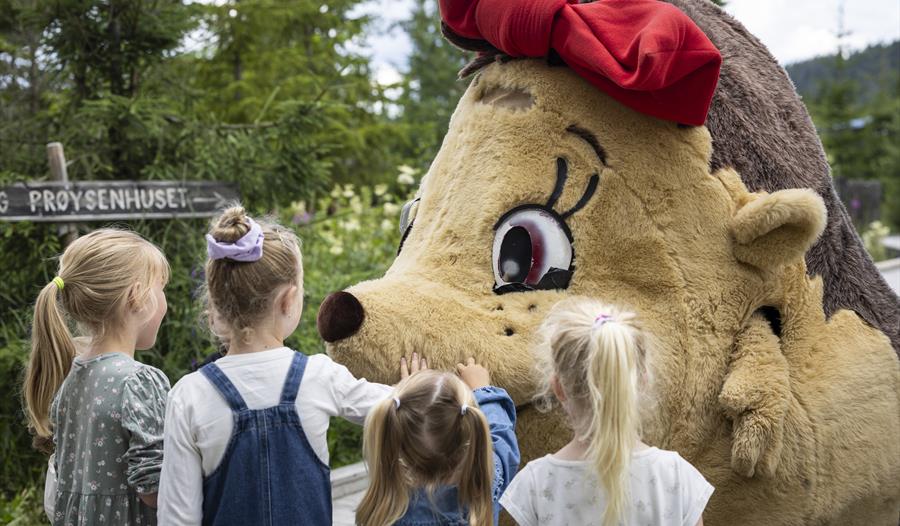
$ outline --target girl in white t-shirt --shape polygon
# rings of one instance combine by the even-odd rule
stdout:
[[[647,389],[648,374],[645,365],[647,336],[637,326],[634,315],[595,301],[576,298],[562,302],[553,308],[541,328],[546,340],[537,350],[537,361],[544,383],[544,398],[551,399],[551,393],[559,401],[576,433],[572,441],[555,453],[530,462],[517,475],[501,498],[501,504],[519,524],[524,526],[573,524],[605,526],[620,525],[702,525],[702,513],[714,489],[695,468],[676,453],[648,446],[640,441],[639,404]]]
[[[160,525],[331,524],[331,502],[326,433],[330,417],[337,416],[362,424],[370,408],[390,394],[392,388],[354,378],[348,370],[323,354],[306,356],[284,346],[284,339],[297,328],[302,310],[302,267],[299,241],[292,232],[272,222],[254,221],[237,206],[217,217],[207,238],[208,258],[205,270],[212,332],[228,343],[227,355],[182,378],[171,391],[166,410],[163,463],[160,487],[158,516]]]

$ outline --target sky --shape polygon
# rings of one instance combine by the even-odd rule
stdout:
[[[857,50],[876,43],[885,43],[900,39],[900,0],[727,0],[725,9],[742,23],[767,46],[779,62],[787,64],[834,52],[838,47],[839,7],[843,3],[844,10],[843,23],[845,33],[844,44],[848,50]],[[415,0],[371,0],[358,11],[377,16],[376,29],[385,34],[368,37],[364,51],[371,56],[378,81],[385,84],[399,80],[398,71],[404,70],[411,45],[401,29],[392,26],[408,17]]]

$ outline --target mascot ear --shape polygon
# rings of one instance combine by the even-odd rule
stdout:
[[[754,266],[762,270],[773,269],[802,257],[823,231],[825,225],[827,212],[823,201],[815,192],[805,189],[787,189],[768,194],[761,194],[740,207],[731,222],[730,229],[735,242],[734,255],[740,261]]]

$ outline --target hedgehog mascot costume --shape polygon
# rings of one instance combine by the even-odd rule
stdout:
[[[525,461],[556,450],[572,436],[560,414],[538,412],[532,404],[536,389],[532,355],[538,326],[552,305],[571,295],[588,296],[635,310],[655,340],[651,359],[658,402],[644,427],[645,442],[681,453],[716,487],[704,516],[709,525],[896,525],[900,510],[900,302],[876,271],[834,190],[824,152],[811,121],[784,70],[746,29],[709,0],[601,0],[585,3],[569,0],[440,0],[444,32],[449,41],[478,55],[461,74],[472,78],[453,115],[444,142],[402,219],[403,243],[386,275],[330,295],[319,308],[318,327],[332,357],[369,380],[396,383],[398,359],[415,351],[427,354],[430,367],[447,369],[473,354],[517,403],[517,432]]]

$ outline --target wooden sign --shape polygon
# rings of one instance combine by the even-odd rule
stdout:
[[[0,220],[7,221],[63,222],[80,221],[94,221],[128,219],[154,219],[207,217],[215,215],[230,202],[239,198],[235,185],[229,183],[200,181],[90,181],[76,182],[51,181],[20,183],[0,188]]]

